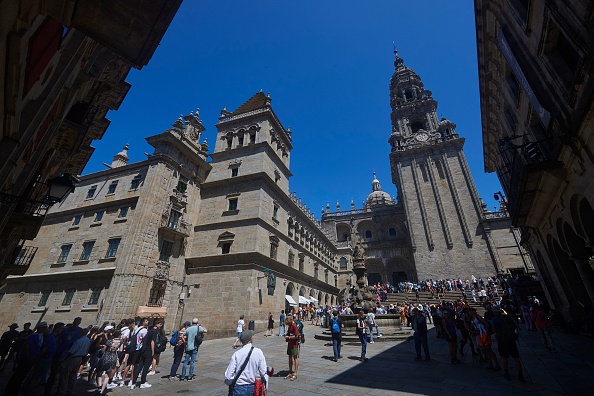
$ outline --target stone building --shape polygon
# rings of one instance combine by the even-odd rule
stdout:
[[[591,225],[594,221],[594,189],[591,182],[594,178],[594,143],[592,131],[594,124],[594,80],[593,76],[594,54],[594,26],[592,22],[594,3],[586,0],[557,0],[489,1],[475,0],[475,6],[485,166],[486,172],[496,172],[507,197],[507,206],[513,225],[521,230],[521,242],[529,251],[549,302],[569,325],[579,327],[583,322],[584,314],[594,303],[594,272],[592,265],[594,233]]]
[[[413,132],[402,129],[402,135],[392,134],[392,164],[405,178],[394,176],[399,192],[398,202],[383,190],[375,174],[363,208],[331,211],[328,205],[319,221],[289,187],[291,152],[294,146],[291,128],[285,128],[272,109],[270,96],[259,92],[232,112],[222,109],[212,154],[205,140],[200,141],[204,127],[197,112],[178,118],[170,129],[146,139],[155,149],[146,160],[128,165],[127,146],[115,156],[108,169],[81,177],[76,190],[49,212],[38,237],[29,244],[38,250],[26,275],[7,277],[7,283],[0,291],[0,322],[16,320],[63,320],[67,317],[82,316],[85,324],[134,316],[165,316],[167,330],[172,330],[189,317],[197,316],[213,337],[233,335],[237,318],[242,314],[260,329],[266,325],[268,312],[277,313],[297,304],[336,304],[339,291],[352,283],[352,244],[359,241],[365,249],[369,283],[452,277],[488,276],[517,267],[518,257],[506,254],[511,230],[507,216],[486,211],[481,204],[464,161],[462,143],[453,124],[442,122],[450,131],[435,130],[429,124]],[[427,193],[429,186],[410,164],[452,157],[442,169],[448,180],[435,179],[435,196]],[[423,197],[427,213],[444,212],[450,222],[459,208],[466,229],[451,221],[448,234],[440,234],[434,229],[444,223],[422,221],[415,206]],[[434,117],[436,101],[426,97],[429,109],[422,117]],[[423,235],[423,224],[433,233],[432,246]],[[395,103],[394,112],[400,111],[398,106],[417,106],[409,100],[408,104]],[[414,95],[424,93],[418,78]],[[396,76],[404,72],[398,57]],[[393,96],[399,87],[407,94],[403,85],[392,85]],[[428,139],[416,138],[424,132]],[[438,208],[434,199],[442,197]],[[450,260],[446,269],[442,260]]]
[[[181,0],[156,0],[149,2],[128,1],[125,5],[115,2],[71,0],[55,1],[32,0],[28,1],[0,1],[0,131],[0,278],[0,282],[9,274],[23,274],[36,252],[32,246],[24,245],[25,241],[35,238],[47,211],[48,180],[66,173],[75,175],[81,172],[93,152],[91,142],[102,137],[110,122],[106,117],[107,111],[118,109],[131,86],[124,80],[132,67],[139,69],[148,63],[181,3]]]

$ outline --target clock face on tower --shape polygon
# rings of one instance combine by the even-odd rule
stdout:
[[[420,142],[424,142],[428,140],[429,138],[429,137],[428,133],[424,132],[420,132],[415,135],[415,139]]]

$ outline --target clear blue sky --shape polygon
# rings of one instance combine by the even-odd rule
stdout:
[[[85,174],[104,169],[103,162],[110,163],[113,156],[128,142],[131,163],[145,159],[143,152],[153,152],[143,138],[168,129],[180,113],[187,114],[199,107],[211,150],[214,146],[217,119],[223,106],[232,111],[258,91],[270,92],[274,109],[285,127],[291,126],[293,141],[290,187],[318,216],[328,200],[333,210],[337,199],[343,208],[349,207],[352,197],[358,209],[371,190],[372,174],[375,170],[385,192],[396,195],[389,168],[390,147],[387,141],[391,132],[389,97],[389,81],[394,69],[393,40],[406,64],[418,73],[439,104],[437,112],[457,124],[458,133],[466,139],[465,152],[480,194],[491,209],[496,205],[492,193],[501,189],[495,174],[484,174],[479,100],[473,3],[468,1],[419,0],[415,1],[377,0],[366,2],[347,0],[339,2],[306,0],[297,2],[261,1],[185,0],[148,65],[141,71],[133,70],[127,78],[132,87],[119,110],[108,114],[112,122],[102,140],[94,142],[95,152],[85,170]]]

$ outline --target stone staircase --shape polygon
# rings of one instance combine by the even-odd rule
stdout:
[[[388,306],[392,304],[400,303],[401,305],[407,301],[410,303],[419,302],[424,304],[427,303],[430,305],[442,300],[451,301],[457,300],[462,297],[462,292],[458,290],[445,293],[445,297],[441,297],[439,300],[436,298],[432,298],[430,292],[419,292],[419,299],[417,302],[415,293],[388,293],[387,297],[387,301],[383,302],[384,307]],[[485,310],[480,303],[478,296],[476,304],[472,299],[471,294],[467,292],[467,301],[470,307],[475,308],[480,315],[484,315]],[[499,293],[502,293],[501,289]]]

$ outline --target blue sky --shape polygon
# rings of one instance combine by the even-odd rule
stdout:
[[[491,209],[496,205],[492,193],[501,189],[495,174],[484,174],[473,5],[471,1],[416,0],[376,0],[369,2],[345,0],[339,2],[306,0],[297,2],[226,0],[185,0],[148,65],[141,71],[133,70],[127,78],[132,87],[120,108],[107,116],[112,122],[102,140],[92,143],[96,149],[83,174],[105,169],[102,162],[110,163],[113,156],[128,142],[131,163],[145,159],[144,152],[153,152],[143,138],[168,129],[180,113],[187,114],[199,107],[211,150],[214,146],[217,119],[223,106],[232,111],[258,91],[270,92],[274,110],[285,127],[291,126],[293,141],[290,188],[319,216],[328,201],[334,211],[337,199],[343,208],[349,207],[353,198],[358,209],[371,190],[372,173],[376,172],[384,190],[395,197],[397,188],[391,182],[388,139],[391,132],[389,97],[389,81],[394,69],[393,41],[406,65],[418,73],[438,103],[438,113],[456,123],[458,133],[466,139],[465,152],[480,194]]]

